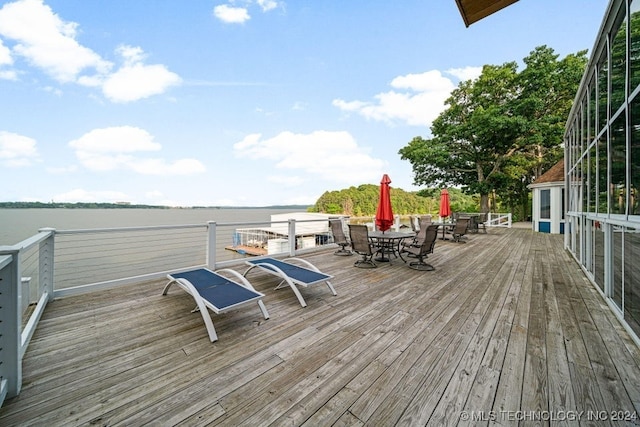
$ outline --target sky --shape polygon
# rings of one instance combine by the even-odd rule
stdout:
[[[379,184],[383,174],[389,174],[393,187],[416,192],[411,165],[397,153],[417,136],[429,139],[431,122],[445,109],[444,101],[460,82],[478,77],[484,64],[500,65],[515,60],[523,68],[523,59],[538,46],[547,45],[561,57],[592,48],[609,1],[605,0],[522,0],[466,28],[454,0],[208,0],[19,0],[0,3],[0,201],[109,202],[177,206],[238,206],[311,205],[324,193],[366,184]]]

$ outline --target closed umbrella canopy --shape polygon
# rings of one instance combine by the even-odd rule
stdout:
[[[384,232],[392,227],[394,221],[394,217],[391,204],[390,191],[389,185],[391,181],[387,174],[384,174],[381,181],[380,191],[380,195],[375,221],[377,229]]]
[[[447,189],[443,189],[442,188],[441,193],[439,216],[443,218],[449,217],[451,214],[451,212],[449,196]]]

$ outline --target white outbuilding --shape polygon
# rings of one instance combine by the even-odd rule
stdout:
[[[561,160],[527,187],[532,190],[532,224],[534,231],[556,234],[564,234],[565,216],[564,218],[565,198],[565,189],[564,160]]]

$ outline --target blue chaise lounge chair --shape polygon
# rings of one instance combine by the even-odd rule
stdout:
[[[278,260],[271,258],[259,258],[244,261],[251,266],[244,273],[245,278],[253,268],[257,267],[264,271],[282,278],[282,280],[275,289],[278,289],[288,284],[295,294],[303,308],[307,305],[299,290],[296,285],[307,287],[317,283],[326,282],[333,295],[338,295],[329,281],[333,276],[320,272],[318,268],[306,260],[298,258],[287,258],[282,260]],[[295,265],[299,263],[303,266]]]
[[[192,296],[198,306],[191,312],[200,311],[207,329],[211,342],[217,341],[217,335],[212,321],[207,309],[211,309],[214,313],[219,314],[230,310],[247,303],[257,301],[265,319],[269,319],[269,315],[262,301],[264,294],[255,290],[248,280],[236,271],[228,269],[221,269],[214,272],[205,268],[201,268],[179,273],[167,274],[169,280],[162,293],[166,296],[171,285],[175,283]],[[228,274],[232,276],[235,280],[224,276]]]

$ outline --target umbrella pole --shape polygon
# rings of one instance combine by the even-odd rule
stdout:
[[[442,236],[441,240],[449,240],[449,239],[445,237],[446,225],[445,221],[443,219],[442,224]]]

